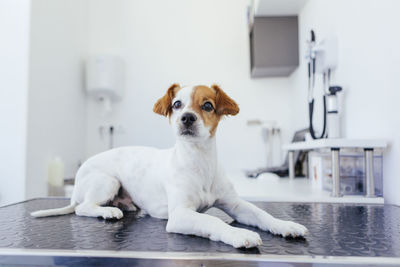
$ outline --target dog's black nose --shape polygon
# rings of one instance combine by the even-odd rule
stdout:
[[[182,123],[186,126],[188,127],[192,125],[197,119],[196,115],[192,113],[187,112],[189,113],[184,113],[181,118]]]

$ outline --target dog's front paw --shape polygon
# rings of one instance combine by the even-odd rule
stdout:
[[[308,229],[304,226],[300,224],[294,222],[281,220],[276,220],[266,229],[270,231],[270,232],[274,234],[281,235],[284,237],[292,236],[293,237],[297,237],[304,236],[308,233]]]
[[[227,241],[226,243],[228,243],[234,247],[237,248],[243,247],[248,248],[254,247],[260,245],[262,245],[262,241],[258,233],[246,229],[238,228],[233,228],[233,229],[229,234],[228,240],[223,240],[224,242]]]

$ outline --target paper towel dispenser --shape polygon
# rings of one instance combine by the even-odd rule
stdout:
[[[250,29],[250,54],[251,76],[252,78],[261,77],[270,77],[289,76],[296,68],[299,64],[298,30],[298,16],[269,16],[267,17],[254,17],[252,25]]]
[[[88,58],[86,65],[86,89],[88,94],[97,98],[106,97],[113,101],[117,101],[121,100],[122,96],[123,85],[124,77],[124,63],[122,59],[116,56],[112,55],[107,55],[103,54],[101,55],[95,55]]]
[[[116,102],[122,99],[124,83],[124,61],[120,57],[106,54],[94,55],[88,58],[86,65],[86,88],[87,94],[103,104],[104,110],[107,113],[111,112],[111,106],[112,102]]]

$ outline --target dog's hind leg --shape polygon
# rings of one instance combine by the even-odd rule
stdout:
[[[105,219],[109,219],[114,218],[119,219],[123,217],[123,213],[119,208],[113,207],[104,207],[100,206],[103,205],[114,199],[117,194],[120,187],[121,186],[119,182],[116,178],[103,173],[90,173],[88,177],[84,177],[84,178],[80,186],[84,186],[84,197],[82,202],[77,206],[75,210],[76,214],[81,216],[98,217],[102,217]]]
[[[134,204],[128,192],[121,186],[118,193],[112,201],[110,201],[108,205],[119,208],[123,211],[137,211],[138,209]]]

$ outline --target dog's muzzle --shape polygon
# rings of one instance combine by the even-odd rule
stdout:
[[[182,126],[180,127],[181,129],[180,133],[182,134],[180,135],[188,135],[192,136],[196,135],[196,129],[194,123],[196,122],[197,118],[198,117],[194,114],[190,112],[187,112],[182,115],[181,120]]]
[[[197,120],[197,116],[195,114],[188,112],[187,112],[182,115],[181,120],[182,124],[186,127],[189,127],[193,125],[193,123]]]

